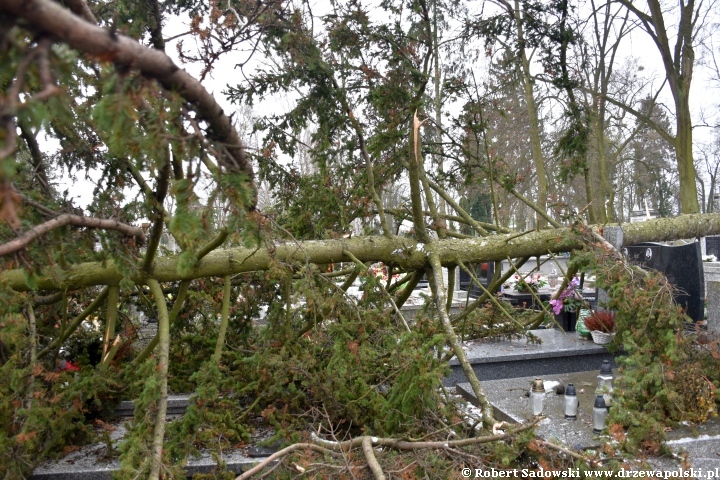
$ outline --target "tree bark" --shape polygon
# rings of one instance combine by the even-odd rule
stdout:
[[[639,19],[643,27],[655,44],[662,59],[668,83],[675,103],[676,135],[673,137],[653,123],[648,123],[674,146],[679,176],[681,211],[685,214],[699,213],[699,206],[695,176],[695,169],[692,153],[692,120],[689,108],[689,95],[693,72],[695,55],[693,45],[697,18],[702,13],[695,10],[695,0],[680,3],[675,48],[671,48],[670,41],[663,13],[664,9],[659,0],[646,0],[650,14],[640,11],[631,0],[621,0],[619,1]]]
[[[152,464],[149,476],[150,480],[159,480],[162,463],[162,453],[164,442],[168,392],[168,387],[167,383],[168,377],[169,355],[169,320],[166,301],[161,288],[158,282],[152,279],[148,283],[154,298],[158,316],[158,334],[160,341],[157,372],[160,389],[160,397],[158,400],[158,404],[154,428],[152,452]]]
[[[537,189],[537,194],[536,203],[542,210],[546,210],[547,202],[547,179],[545,169],[545,163],[542,151],[542,146],[537,108],[534,96],[534,92],[529,62],[525,50],[525,42],[523,26],[524,19],[523,18],[524,12],[521,11],[519,1],[515,0],[515,16],[517,40],[520,46],[519,58],[529,124],[530,142],[533,161],[536,171]],[[546,219],[539,215],[537,217],[537,227],[544,228],[547,224]]]
[[[502,260],[571,251],[583,246],[583,241],[569,226],[553,229],[466,239],[445,239],[426,244],[404,237],[358,237],[347,239],[280,243],[271,248],[250,248],[239,247],[213,251],[203,258],[193,270],[182,274],[177,271],[179,256],[159,257],[149,275],[161,282],[188,280],[205,277],[215,277],[268,269],[274,259],[286,262],[326,264],[353,261],[344,251],[348,251],[361,261],[381,261],[399,271],[413,271],[427,268],[429,253],[437,253],[443,267],[456,266],[459,259],[465,263]],[[683,215],[673,218],[663,218],[623,225],[626,244],[648,241],[664,241],[720,234],[720,214],[705,214]],[[77,289],[90,286],[118,284],[122,279],[122,275],[111,261],[82,263],[68,268],[55,267],[42,272],[36,280],[38,290]],[[21,268],[0,273],[0,281],[17,291],[28,291],[25,271]],[[145,283],[145,276],[130,278],[137,284]]]
[[[0,245],[0,256],[15,252],[27,246],[29,243],[54,229],[69,225],[78,227],[97,228],[108,230],[115,230],[125,235],[131,236],[135,236],[141,244],[145,242],[145,236],[141,228],[121,223],[115,220],[94,218],[68,214],[64,214],[32,228],[19,237],[6,243]]]

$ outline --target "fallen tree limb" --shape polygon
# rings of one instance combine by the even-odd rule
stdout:
[[[526,257],[570,251],[584,247],[585,240],[570,227],[529,232],[521,237],[514,235],[494,235],[482,238],[433,240],[429,245],[404,237],[356,237],[348,239],[279,243],[270,248],[250,248],[238,247],[213,251],[200,261],[195,268],[182,274],[178,272],[179,256],[157,257],[150,275],[161,282],[188,280],[204,277],[215,277],[268,269],[273,261],[325,264],[352,261],[343,251],[349,252],[362,262],[381,261],[399,271],[412,271],[426,269],[429,253],[436,253],[444,267],[457,265],[458,261],[473,263]],[[720,234],[720,214],[695,214],[622,225],[625,243],[630,244],[646,241],[670,240]],[[56,267],[43,272],[36,280],[38,290],[78,289],[83,287],[118,283],[123,277],[112,261],[77,264],[66,269]],[[15,290],[27,292],[26,274],[21,268],[0,273],[0,280]],[[141,285],[146,280],[141,276],[130,279]]]
[[[362,446],[366,439],[370,440],[371,445],[399,450],[447,449],[506,440],[523,431],[531,429],[542,419],[538,417],[530,422],[519,426],[506,433],[455,440],[435,441],[422,441],[414,442],[391,438],[366,436],[359,437],[341,442],[322,439],[313,434],[313,443],[299,443],[291,445],[275,453],[237,477],[236,480],[246,480],[259,472],[278,459],[282,458],[295,451],[307,449],[327,454],[336,455]]]
[[[69,225],[80,227],[93,228],[117,231],[125,235],[137,237],[141,244],[145,242],[145,236],[141,228],[125,224],[115,220],[103,219],[67,214],[63,214],[59,216],[32,228],[20,236],[4,244],[0,245],[0,257],[17,251],[25,247],[31,242],[55,229]]]
[[[537,439],[536,442],[540,445],[557,451],[567,455],[575,459],[587,462],[591,466],[596,466],[597,462],[590,458],[574,451],[559,445],[553,444],[549,442],[542,440]]]
[[[0,0],[0,9],[23,18],[35,27],[49,33],[77,50],[89,54],[98,60],[128,67],[139,71],[146,77],[155,79],[167,89],[177,93],[193,106],[200,118],[208,123],[208,138],[221,143],[230,154],[221,161],[230,171],[245,174],[255,195],[254,174],[238,133],[232,125],[232,121],[212,95],[204,88],[202,84],[174,63],[172,59],[162,51],[144,46],[131,38],[100,27],[88,20],[92,17],[86,13],[83,18],[74,14],[69,10],[50,0]]]
[[[157,402],[157,412],[154,425],[152,452],[152,464],[149,476],[150,480],[158,480],[160,475],[165,432],[168,392],[169,340],[169,321],[166,301],[159,284],[155,279],[149,279],[148,284],[152,293],[157,311],[159,346],[159,350],[157,370],[157,379],[160,389],[160,396]]]
[[[367,436],[363,438],[362,447],[364,455],[369,467],[373,474],[376,480],[385,480],[386,478],[379,463],[378,462],[374,454],[372,445],[372,441],[370,437]]]
[[[492,427],[497,421],[494,416],[493,408],[483,390],[479,380],[462,347],[462,343],[455,332],[446,308],[446,299],[445,288],[443,284],[442,271],[439,259],[436,254],[430,254],[430,261],[432,269],[432,275],[429,279],[430,286],[435,300],[439,318],[448,342],[456,357],[461,367],[463,372],[468,380],[482,410],[483,424],[487,427]]]

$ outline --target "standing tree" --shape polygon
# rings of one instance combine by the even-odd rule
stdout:
[[[667,81],[674,101],[675,111],[675,135],[654,123],[640,112],[632,111],[651,126],[674,147],[680,183],[680,205],[683,213],[699,213],[695,166],[693,160],[692,128],[693,124],[690,109],[690,91],[695,63],[695,53],[707,16],[716,6],[715,2],[704,3],[691,0],[679,2],[677,10],[671,12],[676,18],[676,29],[674,43],[667,19],[669,14],[659,0],[647,0],[647,10],[642,10],[636,3],[625,0],[618,1],[635,15],[640,25],[651,38],[661,57]]]

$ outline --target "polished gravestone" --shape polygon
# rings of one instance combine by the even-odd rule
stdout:
[[[602,346],[582,338],[576,333],[566,333],[556,329],[539,329],[529,331],[541,341],[541,343],[530,343],[525,339],[499,340],[479,340],[466,342],[464,347],[467,358],[478,378],[482,381],[521,377],[532,375],[557,374],[590,370],[601,364],[603,360],[609,360],[614,366],[614,357]],[[451,372],[442,382],[447,386],[468,381],[457,359],[453,358],[450,362]]]
[[[705,290],[703,266],[700,243],[694,242],[684,245],[674,246],[648,242],[623,247],[622,252],[630,261],[636,262],[643,266],[662,272],[676,288],[674,295],[675,300],[686,312],[693,321],[704,321]]]
[[[473,264],[467,265],[475,277],[482,285],[486,289],[489,287],[493,279],[495,271],[495,262],[485,262],[478,264]],[[466,292],[470,298],[477,298],[483,295],[486,292],[481,287],[477,285],[469,273],[463,269],[459,269],[459,289]]]

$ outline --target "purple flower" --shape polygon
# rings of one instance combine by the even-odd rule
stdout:
[[[573,279],[561,293],[557,299],[550,300],[549,304],[552,305],[555,314],[560,314],[563,309],[564,305],[564,300],[569,297],[575,298],[575,292],[577,287],[578,289],[580,285],[580,281],[579,277],[574,277]]]
[[[558,316],[560,314],[563,308],[563,300],[561,299],[554,299],[549,301],[549,304],[552,305],[554,313]]]

